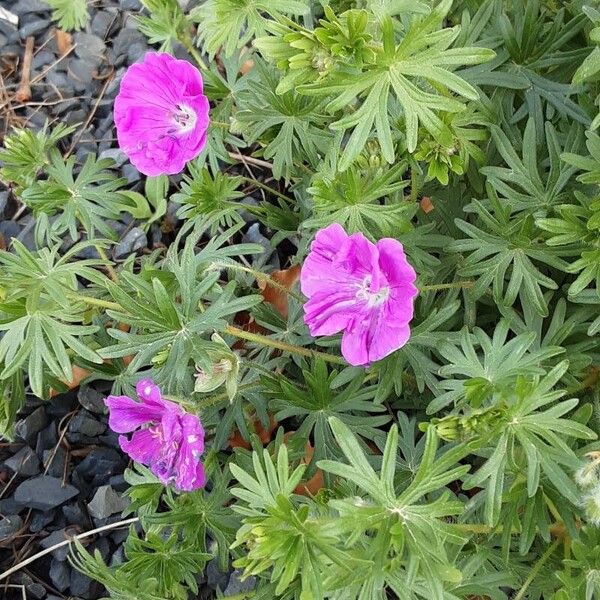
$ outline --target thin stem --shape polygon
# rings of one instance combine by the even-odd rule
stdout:
[[[114,302],[80,294],[73,292],[67,292],[67,295],[75,300],[79,300],[89,305],[104,308],[111,310],[123,310],[120,304]]]
[[[419,287],[420,292],[428,291],[432,291],[450,289],[459,288],[466,289],[471,288],[475,285],[473,281],[464,281],[460,282],[456,282],[439,284],[426,285]]]
[[[118,276],[109,259],[103,247],[99,244],[95,244],[96,250],[101,259],[106,262],[106,266],[109,276],[114,283],[118,282]]]
[[[176,396],[164,396],[165,399],[173,401],[179,404],[188,406],[192,409],[204,409],[229,399],[228,392],[223,392],[207,398],[204,398],[197,402],[193,402]],[[238,392],[260,387],[258,383],[249,383],[238,386]]]
[[[195,47],[190,36],[189,35],[184,37],[180,40],[186,48],[190,54],[195,60],[201,70],[208,70],[208,67]]]
[[[304,298],[290,289],[276,281],[268,275],[254,269],[233,263],[226,263],[214,262],[213,265],[221,268],[225,268],[250,273],[258,281],[263,281],[266,285],[274,287],[283,293],[288,294],[303,305],[304,301]]]
[[[239,176],[246,181],[266,191],[267,191],[289,203],[295,204],[294,199],[263,183],[251,177],[245,176]]]
[[[86,538],[101,532],[129,525],[139,521],[139,517],[134,517],[107,525],[79,534],[56,544],[37,553],[0,574],[0,581],[5,579],[22,568],[34,562],[43,556],[53,552],[60,547],[70,544],[75,540],[78,540]]]
[[[418,200],[419,189],[418,188],[418,175],[417,170],[413,167],[411,167],[411,196],[410,194],[411,201],[416,203]]]
[[[529,587],[543,566],[551,556],[561,541],[556,539],[548,548],[546,551],[535,564],[531,570],[528,577],[527,577],[522,586],[513,600],[523,600]]]
[[[309,357],[318,357],[330,363],[347,366],[346,362],[343,358],[323,352],[312,350],[277,340],[260,334],[248,332],[230,325],[225,328],[224,332],[235,337],[259,344],[263,346],[270,347],[302,356]]]

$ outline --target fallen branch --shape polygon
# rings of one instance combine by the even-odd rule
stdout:
[[[34,47],[34,36],[28,36],[26,42],[25,51],[22,66],[22,70],[20,83],[15,95],[15,100],[18,102],[28,102],[31,98],[30,73]]]

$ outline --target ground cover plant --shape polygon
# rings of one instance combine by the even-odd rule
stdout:
[[[108,424],[129,462],[124,516],[131,525],[122,562],[110,562],[81,537],[72,541],[71,564],[106,587],[105,597],[146,600],[222,597],[202,590],[202,575],[211,564],[246,581],[230,598],[321,600],[582,599],[600,598],[600,266],[600,6],[578,0],[203,0],[144,0],[135,25],[154,46],[122,75],[112,114],[118,146],[141,176],[134,185],[118,175],[113,159],[76,152],[79,126],[57,122],[7,132],[0,153],[0,178],[20,208],[33,216],[32,245],[13,239],[0,254],[0,431],[7,441],[19,438],[14,423],[28,403],[51,399],[86,382],[105,383]],[[87,3],[52,0],[53,17],[64,31],[88,28]],[[161,227],[163,243],[117,256],[123,223],[146,232]]]

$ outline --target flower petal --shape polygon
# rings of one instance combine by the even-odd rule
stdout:
[[[121,449],[133,460],[142,464],[149,465],[157,459],[160,453],[162,446],[160,436],[155,428],[147,428],[134,432],[130,440],[123,436],[118,437]]]
[[[118,433],[128,433],[147,423],[160,421],[164,412],[164,407],[146,404],[137,402],[126,396],[111,396],[105,398],[105,403],[109,409],[109,427],[114,431]]]

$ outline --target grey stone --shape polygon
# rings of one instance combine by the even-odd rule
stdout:
[[[113,254],[115,260],[123,260],[133,253],[147,246],[147,237],[144,231],[138,227],[134,227],[124,236],[114,249]]]
[[[75,503],[73,504],[69,504],[62,507],[62,511],[69,525],[75,525],[83,529],[88,528],[90,522],[87,516],[79,503]]]
[[[16,435],[30,445],[34,444],[38,433],[47,425],[48,419],[43,407],[40,406],[29,415],[16,423],[15,430]]]
[[[70,586],[70,569],[67,563],[53,558],[50,566],[49,575],[51,581],[53,585],[58,591],[63,592]]]
[[[110,560],[110,566],[113,567],[120,565],[125,562],[125,558],[124,549],[121,545],[113,554]]]
[[[41,541],[40,546],[45,549],[55,546],[71,538],[72,534],[66,529],[61,529],[56,531],[55,531]],[[52,556],[59,561],[65,561],[69,553],[69,544],[64,544],[52,552]]]
[[[80,104],[80,100],[72,98],[68,98],[58,104],[55,105],[54,110],[54,114],[59,115],[71,110],[76,106]],[[52,92],[52,98],[54,95]]]
[[[23,522],[20,516],[16,515],[8,515],[0,519],[0,540],[5,540],[14,535],[22,528]]]
[[[25,507],[20,503],[15,500],[11,495],[10,497],[4,498],[0,500],[0,515],[6,515],[17,514],[24,510]]]
[[[72,82],[69,79],[66,74],[62,72],[56,71],[53,69],[46,74],[45,78],[47,83],[54,86],[61,92],[69,92],[73,90]]]
[[[94,448],[77,466],[74,471],[87,480],[92,480],[93,485],[99,486],[107,483],[111,476],[122,473],[126,465],[123,457],[121,453],[111,448]]]
[[[47,474],[51,476],[60,478],[64,476],[67,457],[67,451],[61,446],[57,446],[56,451],[53,449],[43,451],[43,460],[44,468],[47,469]]]
[[[14,496],[15,500],[26,507],[42,510],[49,510],[62,504],[75,496],[79,493],[76,488],[68,484],[63,486],[61,479],[44,475],[41,475],[34,478],[26,480],[17,487]]]
[[[87,112],[82,109],[69,112],[66,117],[64,120],[66,124],[75,125],[80,124],[84,122],[87,116]]]
[[[0,33],[0,47],[4,47],[6,46],[8,42],[8,38],[4,34]]]
[[[76,596],[84,599],[85,600],[91,600],[97,598],[101,588],[100,584],[75,569],[71,570],[70,585],[70,592],[72,596]]]
[[[140,181],[141,177],[140,173],[137,168],[136,168],[131,164],[125,164],[122,168],[122,175],[126,178],[128,183],[134,183]]]
[[[8,207],[9,193],[8,191],[0,191],[0,217],[5,219],[6,215],[6,211]]]
[[[32,599],[39,600],[45,598],[47,593],[45,588],[42,584],[37,582],[34,582],[26,586],[26,592],[28,596],[27,597]]]
[[[88,510],[91,516],[98,519],[104,519],[116,513],[120,513],[128,506],[129,502],[114,491],[110,485],[104,485],[97,490],[92,500],[88,505]]]
[[[79,32],[74,34],[73,40],[76,45],[75,52],[76,56],[83,58],[102,57],[103,54],[106,48],[104,41],[96,35],[82,32]]]
[[[136,43],[146,44],[146,37],[140,32],[134,29],[122,29],[114,39],[113,42],[112,51],[113,63],[117,64],[116,58],[128,56],[127,55],[129,47]]]
[[[116,491],[121,493],[125,492],[129,488],[129,484],[127,483],[123,474],[119,474],[111,477],[109,481],[109,485]]]
[[[113,160],[115,164],[113,165],[118,168],[122,166],[128,159],[124,152],[117,148],[111,148],[101,152],[99,156],[100,159],[108,158]]]
[[[11,12],[18,15],[22,15],[34,12],[48,12],[50,9],[49,5],[41,0],[19,0],[10,7]]]
[[[16,238],[20,233],[20,229],[19,225],[15,222],[11,220],[0,221],[0,235],[4,240],[6,244],[9,244],[12,238]]]
[[[32,60],[32,69],[37,70],[52,63],[55,59],[55,55],[53,53],[46,50],[39,50],[34,56]]]
[[[142,6],[139,0],[119,0],[119,8],[122,10],[141,10]]]
[[[76,414],[74,418],[70,422],[68,430],[69,434],[76,434],[90,437],[94,437],[102,434],[106,429],[106,424],[98,421],[86,410],[82,410]],[[75,436],[72,435],[68,437],[76,442]]]
[[[49,403],[46,403],[47,413],[52,416],[61,418],[65,416],[75,408],[76,402],[75,394],[71,392],[57,395],[50,399]]]
[[[34,36],[46,30],[48,26],[47,20],[43,19],[37,19],[21,26],[19,30],[19,35],[23,40],[30,36]]]
[[[56,421],[52,421],[48,426],[43,429],[38,433],[36,445],[36,452],[39,457],[41,457],[44,451],[54,448],[58,442],[58,434]]]
[[[242,581],[243,570],[235,569],[231,574],[227,586],[223,592],[225,597],[249,592],[256,587],[256,579],[253,575],[243,580]]]
[[[97,65],[85,58],[75,58],[69,62],[68,71],[69,77],[76,79],[79,84],[85,84],[85,86],[89,85],[93,80],[93,78]]]
[[[34,451],[28,446],[25,446],[13,456],[6,460],[4,464],[14,472],[20,475],[30,477],[40,473],[40,462],[38,457]]]
[[[92,413],[99,414],[107,414],[108,410],[104,402],[105,395],[99,392],[93,388],[87,385],[83,385],[79,389],[77,396],[79,403],[87,410]]]
[[[18,240],[30,250],[34,251],[37,247],[34,234],[35,222],[32,215],[28,215],[26,218],[21,221],[25,225],[17,237]],[[46,121],[46,117],[43,113],[39,112],[35,114],[35,118],[29,118],[29,125],[34,125],[40,127],[42,127]]]
[[[37,533],[41,531],[48,525],[54,521],[55,513],[54,509],[47,511],[34,511],[29,527],[30,531],[33,533]]]
[[[217,560],[214,559],[207,563],[206,572],[207,582],[209,587],[213,589],[218,589],[223,590],[227,587],[229,578],[229,573],[221,571],[219,568]]]
[[[115,16],[107,11],[99,10],[94,16],[91,23],[91,29],[92,33],[103,39],[107,36],[112,25],[115,21]]]
[[[140,60],[145,55],[148,50],[148,47],[145,42],[137,42],[129,46],[127,53],[127,58],[129,63],[134,63]]]

